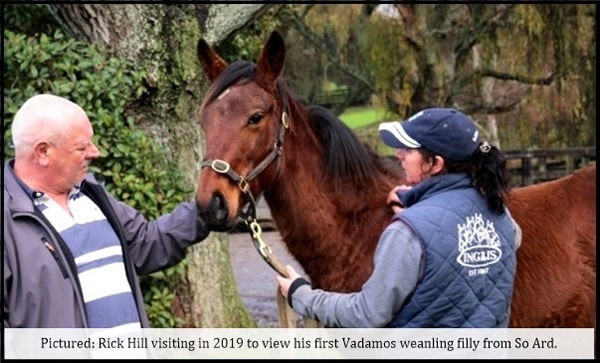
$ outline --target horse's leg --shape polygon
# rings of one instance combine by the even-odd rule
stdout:
[[[297,328],[297,315],[293,309],[288,305],[286,299],[280,292],[278,287],[276,292],[276,296],[278,309],[278,322],[280,328]]]

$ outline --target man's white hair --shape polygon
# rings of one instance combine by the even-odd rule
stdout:
[[[40,141],[44,141],[55,142],[60,141],[60,137],[68,130],[71,125],[74,113],[85,113],[83,109],[73,102],[65,98],[49,94],[39,94],[28,99],[20,108],[15,115],[11,127],[12,137],[16,155],[30,152],[32,147]]]

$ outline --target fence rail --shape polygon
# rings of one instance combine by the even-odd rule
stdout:
[[[307,95],[299,95],[299,98],[304,102],[308,104],[319,105],[324,107],[329,108],[335,105],[344,103],[349,94],[348,89],[338,89],[331,91],[326,91],[318,92],[310,97]]]
[[[523,186],[551,180],[559,178],[568,174],[595,161],[596,159],[596,149],[594,145],[589,147],[582,147],[558,149],[515,150],[503,151],[507,159],[507,168],[511,176],[512,186]]]

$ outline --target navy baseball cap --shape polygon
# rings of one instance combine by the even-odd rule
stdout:
[[[450,108],[429,108],[419,112],[402,122],[397,121],[380,123],[379,128],[380,137],[386,145],[396,148],[423,148],[451,160],[458,161],[469,160],[480,143],[479,133],[473,121],[460,111]]]

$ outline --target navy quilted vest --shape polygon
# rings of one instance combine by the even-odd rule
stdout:
[[[394,217],[407,223],[421,237],[425,257],[423,274],[411,296],[407,298],[403,307],[390,324],[390,327],[508,327],[510,308],[516,266],[515,233],[511,219],[505,214],[497,215],[488,208],[486,200],[471,186],[471,179],[465,174],[458,173],[432,177],[400,196],[408,208]]]

